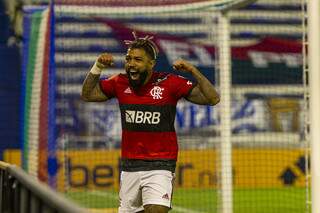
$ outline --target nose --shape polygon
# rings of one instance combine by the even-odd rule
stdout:
[[[135,64],[132,62],[128,62],[128,64],[127,65],[129,69],[134,69],[135,68]]]

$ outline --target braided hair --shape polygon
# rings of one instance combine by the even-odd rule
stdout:
[[[124,42],[128,47],[128,49],[144,49],[147,54],[148,55],[154,60],[158,59],[157,58],[158,52],[159,52],[157,47],[156,44],[150,39],[153,39],[153,36],[148,36],[148,35],[143,38],[138,38],[135,31],[132,32],[134,39],[133,41],[128,40],[124,40]]]

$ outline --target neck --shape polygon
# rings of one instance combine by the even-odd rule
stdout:
[[[148,83],[151,78],[153,71],[149,71],[151,72],[148,72],[148,74],[143,84],[144,85]]]

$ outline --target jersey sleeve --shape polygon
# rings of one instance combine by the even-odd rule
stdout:
[[[188,97],[194,87],[197,85],[191,81],[187,79],[182,76],[176,75],[178,76],[174,76],[173,82],[171,86],[171,89],[172,87],[176,98],[179,99],[183,97]]]
[[[117,75],[113,76],[112,76],[108,78],[102,79],[101,78],[99,82],[100,86],[100,87],[103,92],[108,98],[112,98],[116,96],[116,91],[115,84],[116,86]]]

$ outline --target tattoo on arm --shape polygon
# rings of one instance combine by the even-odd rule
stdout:
[[[188,97],[186,97],[187,100],[193,103],[203,105],[207,105],[208,103],[207,99],[206,98],[202,93],[199,87],[199,85],[195,86],[197,87],[194,87]]]
[[[99,83],[100,75],[96,75],[89,72],[86,77],[83,83],[82,87],[82,91],[81,96],[84,101],[96,101],[94,102],[104,101],[108,100],[108,97],[101,91]]]
[[[199,84],[195,87],[194,87],[189,95],[186,99],[191,102],[196,104],[205,105],[214,105],[218,103],[220,99],[218,94],[216,91],[209,87],[211,85],[207,85],[203,90]],[[210,94],[210,98],[206,97],[204,93],[209,94]],[[201,91],[204,90],[206,91]]]
[[[190,96],[189,94],[188,100],[194,103],[201,104],[211,105],[215,105],[220,101],[220,97],[218,93],[211,82],[198,70],[194,69],[192,73],[193,77],[197,80],[197,86],[192,90]]]

